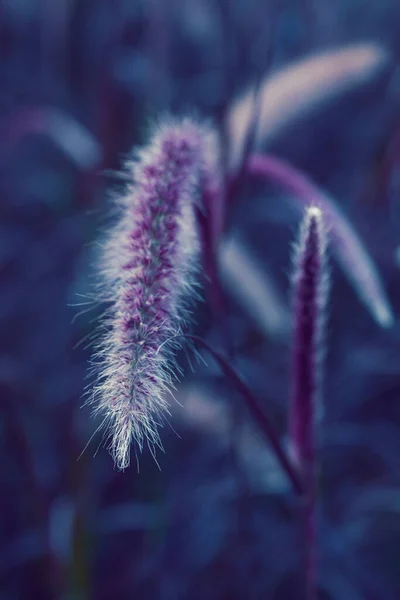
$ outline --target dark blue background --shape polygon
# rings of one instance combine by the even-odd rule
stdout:
[[[158,452],[159,470],[148,451],[124,473],[116,472],[108,454],[97,435],[77,460],[97,425],[83,405],[91,349],[84,340],[95,330],[100,306],[75,306],[91,298],[97,242],[105,226],[111,190],[118,192],[122,185],[115,175],[133,145],[145,140],[149,120],[165,110],[178,113],[192,110],[221,122],[233,97],[248,83],[306,54],[361,41],[375,41],[391,53],[387,65],[369,81],[323,104],[274,136],[267,148],[295,164],[338,199],[375,259],[397,316],[400,293],[396,248],[399,242],[399,186],[400,84],[397,74],[400,55],[400,6],[396,0],[325,2],[322,10],[314,0],[11,0],[0,5],[0,599],[124,600],[302,599],[296,502],[270,451],[254,427],[244,406],[210,360],[192,373],[182,356],[185,377],[176,394],[183,407],[173,403],[171,425],[162,432],[166,453]],[[336,266],[332,264],[332,291],[329,308],[324,400],[326,411],[320,454],[322,467],[319,553],[321,598],[332,600],[400,599],[400,327],[381,331]],[[277,190],[249,184],[240,194],[228,220],[228,232],[240,233],[244,245],[256,258],[259,277],[272,276],[287,309],[291,247],[300,220]],[[228,324],[236,348],[235,363],[284,436],[287,419],[289,338],[266,334],[239,301],[228,294]],[[213,341],[215,329],[206,304],[198,304],[194,319],[196,332]]]

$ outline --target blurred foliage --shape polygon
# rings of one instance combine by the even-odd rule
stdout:
[[[149,120],[164,111],[195,112],[211,117],[222,129],[229,105],[244,87],[306,55],[360,41],[378,42],[389,54],[388,66],[373,79],[291,122],[268,139],[268,150],[291,161],[339,199],[378,264],[396,315],[400,297],[397,250],[399,230],[398,216],[400,8],[396,0],[319,2],[312,0],[15,0],[0,4],[0,454],[1,460],[0,599],[46,598],[112,600],[138,597],[164,600],[301,599],[300,549],[295,504],[286,482],[237,397],[211,362],[190,370],[182,357],[187,374],[172,405],[171,428],[164,428],[165,454],[159,453],[160,471],[148,451],[140,457],[140,467],[117,473],[97,434],[80,455],[97,426],[82,405],[91,350],[88,340],[101,308],[92,304],[93,262],[108,210],[109,189],[118,194],[122,184],[116,173],[133,145],[143,140]],[[400,403],[400,327],[380,331],[339,271],[333,264],[324,401],[326,409],[321,444],[320,599],[339,600],[392,600],[400,597]],[[289,249],[298,220],[277,190],[249,182],[240,192],[228,216],[228,231],[237,233],[259,280],[276,284],[280,319],[287,318]],[[268,331],[268,318],[252,314],[252,307],[227,286],[227,321],[235,352],[235,364],[285,436],[288,387],[288,326]],[[199,304],[195,317],[198,333],[213,341],[218,333],[205,304]]]

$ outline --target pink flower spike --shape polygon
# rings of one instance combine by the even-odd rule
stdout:
[[[199,196],[202,180],[205,176],[207,147],[212,132],[188,118],[179,122],[165,122],[158,127],[149,145],[139,152],[136,160],[127,164],[129,180],[125,196],[118,202],[120,211],[119,221],[110,232],[101,260],[102,277],[100,295],[111,304],[103,325],[104,334],[99,341],[95,361],[97,380],[91,401],[96,404],[95,413],[100,413],[111,439],[110,450],[117,465],[121,470],[129,466],[131,442],[135,441],[140,451],[146,438],[152,452],[155,445],[161,446],[158,429],[168,411],[166,392],[170,391],[175,377],[174,351],[183,339],[179,337],[188,316],[186,298],[193,288],[195,268],[199,246],[194,215],[194,204]]]

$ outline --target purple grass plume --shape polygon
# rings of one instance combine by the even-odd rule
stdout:
[[[293,201],[293,205],[302,209],[311,203],[320,207],[324,215],[324,221],[329,229],[332,251],[336,256],[350,282],[375,320],[381,327],[388,328],[394,324],[394,314],[377,268],[359,236],[343,213],[340,208],[330,197],[320,190],[302,173],[284,161],[270,155],[263,154],[250,156],[247,167],[249,173],[277,183],[290,193]]]
[[[299,242],[295,251],[293,312],[294,324],[292,359],[292,382],[290,416],[290,441],[295,463],[304,486],[305,493],[304,522],[305,528],[306,562],[305,569],[308,600],[316,597],[315,566],[315,536],[316,480],[316,423],[320,407],[321,352],[323,319],[328,286],[325,260],[326,236],[321,208],[310,206],[306,209],[301,228]]]
[[[300,465],[312,458],[313,428],[317,397],[319,392],[322,344],[322,329],[327,291],[327,270],[325,262],[326,236],[321,209],[315,206],[306,208],[300,232],[300,238],[295,250],[293,284],[293,316],[294,322],[293,357],[291,423],[291,439],[295,459]]]
[[[141,451],[145,440],[153,454],[155,446],[161,446],[158,429],[168,415],[167,393],[172,389],[177,370],[174,359],[174,353],[182,341],[181,335],[188,316],[188,301],[192,296],[199,245],[193,208],[200,197],[202,182],[206,178],[209,165],[208,148],[213,146],[213,131],[189,119],[179,121],[167,121],[160,124],[148,146],[144,147],[127,166],[129,181],[124,197],[118,201],[120,214],[118,222],[110,232],[102,257],[101,297],[110,304],[103,325],[103,332],[98,344],[94,367],[98,376],[91,400],[96,406],[94,412],[103,416],[105,428],[111,439],[110,450],[118,468],[123,469],[129,465],[131,443],[136,441],[136,447]]]

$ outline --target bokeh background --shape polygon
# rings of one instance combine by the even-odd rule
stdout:
[[[326,95],[317,104],[318,76],[284,103],[278,126],[266,124],[264,148],[294,164],[334,197],[363,239],[379,269],[396,317],[400,301],[399,269],[400,61],[400,7],[397,0],[336,0],[332,3],[306,0],[3,0],[0,4],[0,599],[120,600],[124,599],[191,600],[302,600],[299,530],[293,493],[241,401],[208,357],[205,364],[179,357],[185,373],[171,406],[171,424],[162,431],[165,453],[157,452],[158,466],[147,449],[124,473],[117,471],[98,434],[81,454],[98,424],[83,407],[91,351],[90,338],[102,308],[92,302],[97,247],[107,223],[111,196],[123,189],[117,174],[134,145],[145,141],[150,122],[165,111],[210,117],[222,131],[228,155],[239,141],[226,124],[232,102],[248,85],[271,76],[302,58],[364,42],[382,58],[340,88],[327,63]],[[320,445],[319,579],[321,600],[397,600],[400,596],[400,326],[380,329],[332,260],[324,393],[325,416]],[[289,384],[291,247],[300,217],[278,188],[245,181],[228,213],[221,270],[226,292],[226,326],[232,342],[232,361],[261,401],[285,441]],[[206,300],[195,307],[193,331],[214,343],[219,329]],[[308,111],[297,109],[305,95]]]

